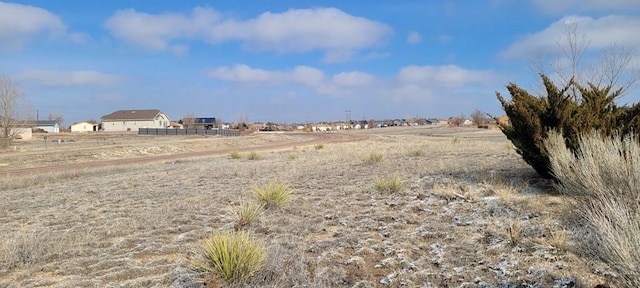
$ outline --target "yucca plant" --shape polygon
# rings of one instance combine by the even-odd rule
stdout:
[[[254,222],[259,219],[262,214],[264,210],[264,204],[256,201],[243,201],[238,205],[232,207],[232,211],[234,216],[236,230],[240,230]]]
[[[401,191],[404,189],[404,185],[401,180],[397,177],[391,177],[393,178],[379,179],[374,182],[374,186],[377,191],[387,193],[396,193]]]
[[[278,182],[272,182],[263,187],[257,186],[257,185],[253,187],[253,190],[255,198],[266,206],[268,207],[273,206],[281,206],[289,202],[293,196],[293,191],[287,184]]]
[[[250,152],[247,156],[247,159],[250,160],[259,160],[261,157],[262,156],[258,153],[254,151]]]
[[[198,269],[208,273],[213,273],[223,278],[229,283],[237,283],[245,281],[251,277],[257,272],[263,268],[268,253],[264,244],[257,241],[253,238],[251,234],[245,231],[228,232],[212,235],[206,239],[203,244],[203,252],[200,259],[192,263]]]
[[[241,152],[235,151],[234,151],[230,153],[230,157],[233,159],[240,159],[242,157],[240,153]]]

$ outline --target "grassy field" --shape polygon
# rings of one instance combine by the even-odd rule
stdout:
[[[347,132],[365,135],[365,140],[342,143],[324,143],[276,151],[262,151],[254,158],[247,152],[222,156],[63,172],[37,176],[29,175],[0,178],[0,287],[203,287],[230,286],[218,277],[201,277],[191,264],[201,252],[203,240],[212,234],[237,229],[234,208],[252,199],[255,187],[277,182],[287,184],[294,196],[287,204],[267,209],[244,229],[265,244],[268,254],[264,268],[239,287],[439,287],[592,287],[603,282],[613,272],[599,261],[580,257],[573,245],[571,219],[565,199],[554,194],[550,184],[540,178],[523,162],[503,135],[497,130],[406,127]],[[272,142],[287,135],[255,135],[243,140],[217,138],[215,143],[221,148]],[[163,144],[168,152],[186,145],[183,140]],[[42,157],[43,151],[25,151],[31,158]],[[13,160],[15,153],[0,156],[6,164]]]

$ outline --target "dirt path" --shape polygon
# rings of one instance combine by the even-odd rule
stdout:
[[[75,170],[82,169],[135,164],[142,164],[160,161],[168,161],[189,158],[219,156],[228,154],[234,151],[242,152],[253,151],[271,151],[291,148],[295,146],[299,146],[310,145],[320,143],[334,143],[354,141],[366,139],[368,136],[342,133],[315,133],[311,134],[304,134],[307,139],[300,141],[290,141],[264,145],[253,147],[239,147],[220,149],[163,155],[157,155],[119,159],[109,160],[104,160],[76,163],[51,165],[0,170],[0,176],[17,175]]]

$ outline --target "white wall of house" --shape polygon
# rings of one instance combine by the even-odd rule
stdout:
[[[58,123],[53,124],[55,125],[46,125],[36,126],[33,128],[40,129],[41,129],[47,132],[48,133],[58,133],[60,132],[60,128]]]
[[[14,128],[12,132],[10,132],[14,135],[14,139],[20,139],[27,140],[32,139],[32,128],[28,127],[21,127],[19,128]]]
[[[102,131],[138,131],[139,128],[166,128],[170,126],[170,121],[168,117],[163,113],[159,113],[154,119],[144,120],[103,120],[101,124]]]
[[[95,127],[98,125],[96,124],[85,122],[81,122],[79,123],[78,123],[71,125],[71,132],[91,132],[95,131],[94,128]]]

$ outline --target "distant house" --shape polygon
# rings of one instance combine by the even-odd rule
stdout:
[[[15,127],[12,132],[14,136],[14,139],[20,139],[27,140],[32,139],[32,129],[29,127]]]
[[[107,115],[101,116],[101,129],[104,131],[136,131],[140,128],[168,128],[171,122],[168,116],[160,110],[154,109],[148,110],[119,110]]]
[[[196,118],[186,118],[182,119],[184,127],[188,129],[212,129],[216,127],[216,118],[214,117],[198,117]]]
[[[440,125],[443,123],[439,120],[441,119],[430,118],[432,119],[427,119],[424,121],[424,125]],[[445,119],[445,123],[446,125],[446,121]]]
[[[501,124],[509,126],[511,125],[511,122],[508,116],[506,115],[500,116],[497,120],[498,123]]]
[[[195,118],[195,122],[196,128],[208,129],[212,129],[215,128],[216,122],[216,118],[214,117],[209,117],[205,118],[199,117],[200,118]]]
[[[39,120],[34,123],[33,129],[37,130],[40,129],[48,133],[59,133],[60,131],[60,127],[58,122],[56,121],[47,121]]]
[[[183,124],[182,124],[178,122],[171,121],[169,125],[169,128],[178,129],[182,129],[184,128]]]
[[[9,131],[9,137],[15,139],[20,139],[27,140],[32,139],[32,128],[28,126],[16,126]],[[0,142],[3,142],[1,141],[5,138],[0,138]],[[0,127],[1,130],[3,128],[1,127]],[[0,137],[2,137],[2,135],[0,135]]]
[[[70,126],[70,128],[71,132],[76,132],[74,133],[83,132],[93,132],[98,130],[98,125],[97,123],[83,122],[78,122],[80,123],[75,123]]]
[[[3,118],[3,116],[0,116],[0,148],[3,144],[7,144],[10,142],[5,142],[8,138],[3,138],[5,132],[8,133],[8,137],[11,139],[32,139],[32,125],[27,124],[23,121],[19,121],[12,118]],[[7,129],[5,129],[4,124],[11,126]]]

